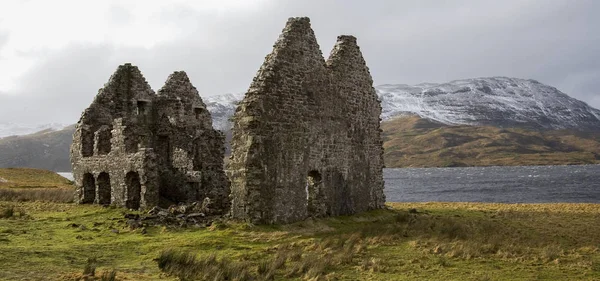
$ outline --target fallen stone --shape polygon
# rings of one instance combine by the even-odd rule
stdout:
[[[161,211],[163,211],[163,209],[157,206],[154,207],[148,211],[148,214],[152,215],[156,215]]]
[[[188,218],[192,218],[205,217],[205,214],[203,213],[192,213],[187,215]]]
[[[128,213],[130,214],[125,214],[125,218],[130,219],[139,219],[139,215],[137,214],[132,214]]]

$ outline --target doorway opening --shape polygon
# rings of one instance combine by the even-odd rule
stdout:
[[[81,203],[93,203],[95,200],[96,195],[95,180],[93,174],[89,173],[85,173],[83,176],[83,197],[81,201]]]
[[[318,185],[320,185],[322,178],[321,174],[317,170],[313,170],[308,172],[306,180],[306,184],[305,188],[307,203],[307,210],[309,215],[312,215],[316,213],[316,199],[318,191]]]
[[[109,205],[111,202],[111,190],[110,177],[108,173],[104,172],[100,173],[97,179],[98,189],[98,204],[103,205]]]
[[[125,180],[127,188],[127,195],[126,206],[127,208],[136,210],[140,208],[141,194],[141,184],[139,174],[136,172],[130,172],[126,174],[126,178]]]

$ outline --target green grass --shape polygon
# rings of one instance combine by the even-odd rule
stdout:
[[[117,280],[176,280],[175,276],[202,279],[203,274],[220,274],[224,276],[236,276],[242,280],[360,280],[600,280],[600,204],[502,204],[434,203],[389,204],[390,209],[370,212],[355,216],[309,220],[290,225],[256,226],[240,223],[219,222],[208,228],[198,229],[176,229],[161,227],[131,230],[126,225],[122,209],[85,205],[31,202],[0,202],[0,211],[11,208],[11,216],[0,219],[0,280],[28,279],[75,280],[83,276],[84,268],[93,266],[97,276],[116,270]]]
[[[72,188],[72,183],[67,179],[51,171],[38,169],[26,168],[0,168],[0,188],[4,187],[15,188]]]

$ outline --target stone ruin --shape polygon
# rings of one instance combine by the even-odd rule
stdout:
[[[164,87],[155,94],[136,67],[129,64],[120,66],[83,114],[77,125],[71,150],[71,158],[77,191],[76,201],[80,203],[114,204],[132,209],[149,208],[166,203],[199,202],[208,198],[220,214],[228,213],[232,218],[258,223],[289,223],[311,217],[346,215],[384,207],[383,152],[380,124],[381,107],[372,83],[371,76],[354,37],[340,35],[327,61],[323,57],[308,18],[290,18],[272,52],[268,55],[235,113],[231,145],[232,150],[226,177],[223,165],[224,151],[224,135],[212,128],[210,114],[184,72],[176,72],[169,76]]]
[[[175,72],[169,76],[164,86],[155,94],[137,67],[126,64],[120,66],[98,93],[91,105],[83,113],[76,127],[71,148],[71,159],[74,177],[77,188],[76,199],[78,203],[112,204],[132,209],[149,208],[158,205],[168,205],[173,203],[203,201],[206,197],[213,201],[212,205],[223,213],[229,211],[229,183],[223,170],[224,134],[213,129],[211,117],[197,91],[190,81],[185,72]]]
[[[381,106],[375,91],[369,70],[353,36],[339,36],[329,57],[326,61],[321,52],[308,18],[291,18],[258,72],[243,100],[235,112],[231,145],[232,152],[228,167],[228,175],[231,181],[232,217],[258,223],[288,223],[311,217],[346,215],[384,207],[383,153],[380,123]]]

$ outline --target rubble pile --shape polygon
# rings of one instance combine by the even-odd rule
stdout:
[[[205,198],[202,202],[197,201],[190,203],[181,203],[177,205],[173,205],[167,208],[162,208],[158,206],[153,207],[146,214],[128,213],[124,215],[128,226],[133,229],[156,225],[183,227],[198,227],[200,228],[210,226],[214,220],[222,218],[222,215],[219,210],[211,209],[212,202],[209,198]]]

